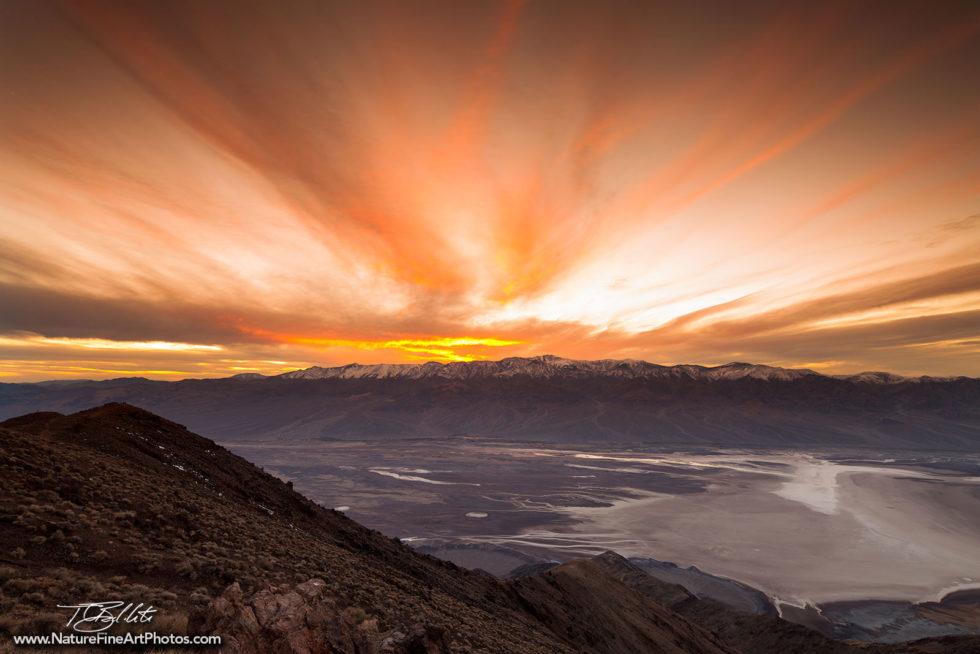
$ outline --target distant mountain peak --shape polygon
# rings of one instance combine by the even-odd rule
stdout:
[[[899,383],[909,378],[890,373],[877,371],[867,371],[851,375],[837,375],[836,377],[845,379],[856,382],[887,384]]]
[[[260,373],[254,372],[247,372],[245,373],[241,373],[231,376],[230,379],[247,380],[259,379],[263,379],[267,377],[266,375]]]

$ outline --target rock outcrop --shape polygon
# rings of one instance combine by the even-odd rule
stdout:
[[[341,610],[335,598],[329,596],[327,583],[320,579],[311,579],[292,588],[265,588],[245,597],[238,583],[232,584],[195,619],[194,627],[198,632],[216,634],[223,636],[222,653],[233,654],[291,653],[296,654],[444,654],[450,652],[445,629],[437,626],[415,624],[379,632],[376,621],[365,619],[362,612]]]

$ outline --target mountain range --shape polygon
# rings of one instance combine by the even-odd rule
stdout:
[[[681,587],[655,579],[615,553],[571,561],[541,572],[503,581],[430,557],[304,498],[285,483],[214,443],[158,416],[129,405],[111,404],[69,415],[50,412],[25,415],[0,423],[0,522],[2,635],[37,634],[62,629],[68,614],[57,606],[89,601],[145,602],[157,610],[152,624],[141,627],[160,633],[224,636],[223,653],[305,652],[346,654],[482,652],[611,654],[645,652],[724,654],[784,651],[885,654],[977,651],[978,636],[933,638],[900,645],[860,644],[837,641],[774,616],[741,613],[691,595]]]
[[[575,360],[549,355],[528,358],[512,357],[496,361],[474,361],[443,363],[431,361],[419,364],[385,364],[363,365],[357,363],[327,368],[316,366],[275,376],[287,379],[384,379],[401,378],[412,379],[433,378],[452,379],[503,378],[521,376],[552,379],[559,378],[605,376],[633,379],[653,379],[730,380],[746,378],[786,381],[820,373],[807,369],[791,369],[738,362],[712,367],[697,365],[682,365],[666,366],[633,359]],[[854,375],[841,375],[836,378],[865,382],[890,383],[925,381],[952,381],[953,377],[907,377],[881,372],[865,372]],[[239,379],[258,379],[266,376],[255,373],[244,373],[234,376]]]
[[[133,378],[111,380],[0,384],[0,419],[34,411],[72,412],[108,402],[131,403],[174,418],[199,433],[223,442],[254,440],[450,438],[468,436],[550,443],[603,443],[711,447],[855,447],[975,451],[980,440],[980,380],[971,378],[901,377],[879,372],[840,377],[810,371],[737,363],[714,367],[688,365],[664,366],[633,360],[579,361],[543,356],[474,362],[314,367],[269,377],[247,374],[221,379],[190,379],[172,382]]]

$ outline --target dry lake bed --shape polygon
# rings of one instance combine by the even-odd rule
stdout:
[[[956,591],[980,588],[980,457],[938,453],[880,452],[721,451],[677,452],[631,449],[565,448],[464,439],[385,442],[311,441],[300,443],[222,443],[283,479],[292,480],[297,490],[325,506],[337,508],[359,522],[415,545],[450,543],[485,543],[555,561],[613,550],[625,556],[669,561],[742,582],[765,592],[777,607],[819,605],[855,601],[935,602]],[[495,562],[483,555],[484,568]]]

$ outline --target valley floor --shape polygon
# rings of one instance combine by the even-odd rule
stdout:
[[[879,636],[852,630],[851,636],[886,640],[980,629],[977,618],[926,620],[915,602],[937,602],[953,591],[980,587],[980,460],[958,455],[911,453],[744,451],[685,452],[546,447],[466,439],[446,441],[255,443],[225,443],[228,447],[279,476],[319,503],[340,508],[357,521],[417,545],[483,543],[502,547],[473,559],[470,564],[500,575],[527,561],[506,552],[524,553],[531,560],[562,560],[612,549],[625,556],[669,561],[735,580],[764,591],[786,616],[803,622],[823,620],[813,604],[848,619],[883,623]],[[881,612],[895,614],[912,611],[891,630]]]

